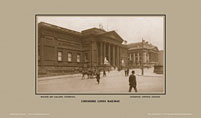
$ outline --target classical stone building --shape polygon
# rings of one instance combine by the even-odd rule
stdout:
[[[158,63],[158,53],[159,51],[157,47],[151,44],[144,40],[142,40],[142,42],[128,44],[128,48],[129,62],[129,67],[132,68],[137,68],[141,67],[142,63],[144,67],[152,67],[156,64]]]
[[[112,67],[118,67],[127,66],[128,62],[128,50],[127,45],[121,44],[124,40],[114,31],[106,31],[102,29],[97,28],[93,28],[89,29],[79,32],[60,27],[51,24],[40,22],[38,25],[38,36],[37,45],[38,55],[37,57],[38,61],[37,66],[38,64],[38,76],[57,75],[71,73],[75,73],[79,72],[85,68],[98,68],[102,69],[105,67],[104,60],[108,61]]]

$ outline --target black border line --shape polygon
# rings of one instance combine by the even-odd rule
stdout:
[[[167,85],[166,80],[166,14],[35,14],[35,95],[130,95],[128,96],[135,95],[166,95],[166,83]],[[165,65],[164,63],[165,67],[164,69],[165,75],[164,73],[165,77],[165,88],[164,86],[165,92],[163,93],[37,93],[37,78],[36,59],[37,61],[36,56],[36,36],[37,38],[36,34],[37,16],[145,16],[143,17],[150,16],[164,16],[164,46],[165,57],[164,61],[165,59]]]
[[[37,78],[37,72],[36,65],[37,67],[36,62],[37,58],[36,57],[36,40],[37,40],[36,37],[36,29],[37,19],[37,15],[35,15],[35,95],[37,95],[38,94],[36,90],[37,90],[37,84],[36,86],[37,82],[36,84]],[[38,33],[37,32],[37,34],[38,34]],[[39,41],[37,41],[37,42],[38,42]],[[37,46],[38,46],[38,45],[37,44]],[[38,53],[37,52],[37,54],[38,54]]]
[[[165,25],[164,31],[165,35],[164,33],[164,47],[165,57],[164,61],[165,59],[165,70],[164,68],[165,72],[164,70],[165,74],[165,96],[166,94],[166,83],[167,85],[166,80],[166,16],[165,14],[164,21],[164,27]]]

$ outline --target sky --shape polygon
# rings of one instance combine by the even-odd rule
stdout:
[[[158,47],[159,51],[164,49],[164,34],[165,36],[164,29],[164,16],[37,16],[37,23],[42,22],[44,22],[59,26],[65,28],[76,31],[80,32],[83,30],[89,29],[94,27],[99,28],[100,28],[100,24],[102,26],[105,31],[110,31],[114,30],[115,31],[125,40],[129,43],[141,42],[143,40],[142,39]]]

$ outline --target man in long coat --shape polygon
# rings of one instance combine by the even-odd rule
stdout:
[[[100,82],[100,70],[97,70],[96,74],[96,78],[99,85]]]
[[[137,91],[136,85],[137,87],[136,76],[134,75],[135,73],[135,71],[132,71],[132,73],[129,77],[129,82],[130,88],[129,86],[129,91],[130,93],[133,87],[136,93]]]

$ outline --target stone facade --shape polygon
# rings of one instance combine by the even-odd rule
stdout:
[[[159,51],[157,47],[149,43],[144,40],[142,40],[142,42],[128,44],[128,48],[129,62],[129,67],[132,68],[140,68],[143,63],[144,68],[145,67],[152,67],[156,64],[158,63],[158,53]]]
[[[128,50],[127,45],[123,45],[122,43],[124,40],[114,31],[110,31],[108,32],[102,29],[93,28],[79,32],[60,27],[46,23],[40,22],[38,25],[38,38],[37,42],[38,46],[37,45],[38,55],[37,57],[38,61],[38,76],[45,76],[58,75],[72,73],[76,73],[80,72],[84,68],[99,68],[101,69],[105,68],[104,60],[107,59],[111,67],[115,67],[120,68],[120,67],[127,66],[128,62]]]

